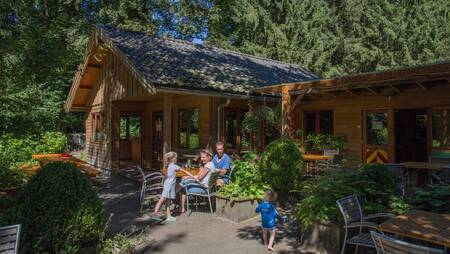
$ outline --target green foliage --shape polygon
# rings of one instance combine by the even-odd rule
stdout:
[[[287,138],[281,138],[274,141],[269,144],[261,157],[260,171],[264,181],[271,186],[274,190],[286,193],[292,190],[298,189],[303,175],[303,161],[299,150],[296,144]]]
[[[300,65],[324,77],[340,76],[349,74],[383,70],[392,67],[417,65],[449,59],[450,43],[450,17],[448,13],[450,2],[446,0],[426,1],[390,1],[382,0],[368,1],[344,0],[340,1],[320,0],[313,1],[291,0],[274,0],[262,1],[244,0],[240,1],[230,0],[228,1],[217,1],[211,10],[207,42],[214,45]]]
[[[355,193],[360,199],[365,214],[390,211],[398,214],[404,212],[410,208],[407,202],[399,196],[396,195],[395,179],[393,174],[387,171],[386,167],[378,165],[367,165],[359,170],[346,172],[342,172],[337,174],[320,176],[307,181],[299,191],[304,198],[298,205],[296,209],[296,216],[302,224],[306,226],[318,220],[324,220],[342,223],[342,216],[336,204],[336,200]]]
[[[230,184],[226,185],[218,191],[219,196],[231,199],[262,199],[264,194],[265,190],[269,189],[269,186],[265,184],[262,180],[259,169],[259,164],[253,158],[248,160],[236,161],[233,162],[233,180]]]
[[[315,134],[308,134],[304,141],[305,150],[307,151],[318,152],[322,152],[326,149],[329,149],[338,150],[342,152],[344,149],[346,141],[344,137],[334,136],[335,135]]]
[[[450,185],[436,185],[434,186],[429,186],[432,188],[429,190],[425,190],[421,188],[417,189],[414,196],[412,200],[412,205],[417,209],[424,210],[432,212],[441,213],[450,213]]]
[[[10,135],[4,135],[0,137],[0,180],[0,190],[21,185],[28,177],[26,173],[18,169],[19,163],[33,163],[31,156],[32,154],[45,153],[61,153],[67,150],[67,138],[62,132],[45,132],[39,136],[17,137]]]
[[[106,240],[103,244],[100,254],[129,254],[133,253],[134,249],[133,245],[127,237],[127,236],[121,233],[114,235],[114,237]]]
[[[17,223],[22,224],[23,232],[21,243],[21,248],[24,252],[49,253],[78,253],[83,246],[91,244],[96,244],[100,237],[104,226],[104,212],[100,201],[90,181],[78,170],[68,163],[52,163],[47,165],[32,178],[17,198],[14,206],[6,211],[3,220],[10,224]]]
[[[278,106],[274,107],[262,106],[253,111],[246,112],[242,121],[243,128],[247,131],[257,131],[263,122],[264,123],[273,126],[276,130],[281,131],[281,108]]]

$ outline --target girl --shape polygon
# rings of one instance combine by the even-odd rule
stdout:
[[[189,172],[183,169],[176,165],[177,159],[177,153],[173,152],[169,152],[164,155],[163,166],[163,171],[166,172],[166,177],[164,181],[163,191],[159,200],[155,207],[153,215],[153,219],[158,220],[162,220],[159,213],[160,208],[165,200],[166,202],[166,214],[167,216],[166,221],[172,222],[176,220],[176,218],[171,216],[170,206],[171,204],[171,199],[175,199],[176,173],[180,170],[186,174],[192,176]]]
[[[282,223],[284,223],[284,218],[280,216],[275,206],[275,193],[271,190],[267,190],[265,193],[263,202],[258,205],[255,211],[257,213],[261,213],[262,223],[262,232],[263,236],[264,244],[269,251],[274,251],[273,245],[275,237],[275,231],[277,222],[277,218]],[[269,242],[266,235],[270,232],[270,237]]]

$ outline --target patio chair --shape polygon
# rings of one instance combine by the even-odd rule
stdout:
[[[334,161],[328,160],[320,160],[315,163],[315,173],[318,175],[322,175],[328,173],[337,173],[341,171],[342,171],[342,167],[339,165],[332,162]]]
[[[444,252],[443,250],[434,248],[427,247],[409,243],[404,241],[399,240],[371,231],[370,233],[374,244],[378,254],[443,254]]]
[[[432,173],[431,176],[431,183],[432,185],[441,184],[445,185],[450,185],[450,165],[447,167],[446,167],[439,172],[437,173]]]
[[[363,246],[371,248],[375,248],[373,242],[369,233],[366,233],[361,229],[365,228],[374,230],[378,230],[378,224],[368,221],[369,220],[375,218],[390,218],[395,217],[393,214],[385,213],[372,214],[367,216],[364,216],[358,199],[356,193],[338,200],[336,202],[344,218],[344,231],[345,229],[343,245],[341,252],[342,254],[345,252],[345,248],[347,244],[355,245],[355,252],[356,254],[359,246]],[[349,229],[358,229],[358,234],[348,239]]]
[[[231,178],[233,170],[233,166],[231,166],[229,173],[226,175],[219,175],[218,178],[221,179],[226,179],[228,180],[228,184],[231,183]]]
[[[18,225],[14,225],[2,227],[0,227],[0,253],[3,254],[17,254],[18,252],[19,245],[19,241],[21,225],[19,223]]]
[[[405,196],[406,192],[406,186],[408,182],[408,178],[407,175],[404,174],[404,166],[403,164],[387,163],[385,164],[384,164],[395,176],[395,180],[397,188],[397,189],[402,196]]]
[[[162,173],[160,172],[155,172],[147,174],[144,173],[143,169],[139,166],[137,166],[137,167],[141,174],[143,179],[142,184],[140,196],[140,212],[142,212],[143,207],[146,200],[155,200],[159,199],[163,189],[163,185],[164,177]]]
[[[216,187],[216,182],[219,175],[219,172],[212,172],[209,181],[208,186],[206,186],[200,182],[198,181],[193,181],[187,184],[186,183],[185,190],[186,194],[187,210],[189,210],[189,198],[190,196],[195,197],[203,197],[208,199],[209,206],[211,215],[214,215],[212,206],[211,197],[213,197],[215,193]],[[201,194],[190,192],[188,190],[192,188],[200,188],[206,191],[206,194]]]

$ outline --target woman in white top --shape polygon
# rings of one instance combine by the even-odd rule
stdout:
[[[167,216],[166,221],[174,221],[177,219],[171,216],[170,206],[171,202],[171,199],[175,199],[176,189],[175,190],[176,184],[176,175],[177,171],[181,170],[186,174],[192,176],[189,172],[183,169],[176,165],[177,159],[177,154],[174,152],[169,152],[164,155],[164,172],[166,172],[166,176],[164,182],[163,191],[159,200],[154,209],[153,219],[158,220],[162,220],[159,213],[160,208],[165,200],[166,202],[166,212]]]
[[[209,187],[209,181],[211,173],[215,172],[215,168],[213,163],[211,162],[212,158],[212,152],[205,149],[200,152],[200,159],[201,165],[200,170],[197,175],[191,176],[187,176],[183,177],[183,179],[180,183],[179,187],[180,193],[180,212],[183,213],[185,212],[185,208],[186,194],[184,191],[184,187],[189,183],[196,182],[201,182],[204,186]],[[197,187],[190,187],[188,191],[189,193],[193,193],[206,194],[205,189]]]

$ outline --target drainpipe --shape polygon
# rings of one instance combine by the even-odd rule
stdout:
[[[221,109],[227,107],[230,103],[230,99],[228,98],[225,104],[220,104],[217,109],[217,142],[221,141],[220,140],[220,135],[221,127],[220,129],[221,123]]]

